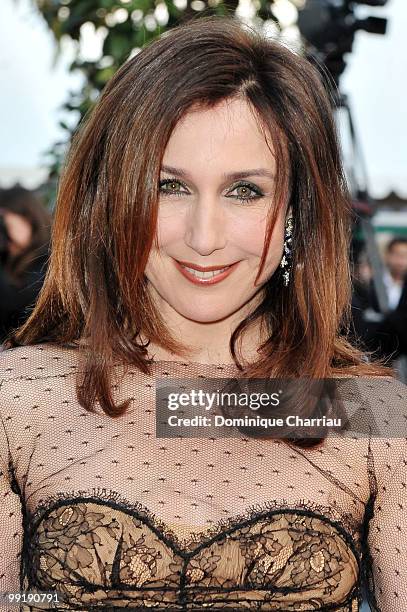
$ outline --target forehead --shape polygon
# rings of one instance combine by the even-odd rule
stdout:
[[[399,242],[401,243],[397,243],[394,245],[393,246],[389,252],[394,254],[396,253],[398,254],[400,253],[407,254],[407,243],[403,243]]]
[[[183,167],[188,167],[215,163],[224,165],[228,167],[235,166],[237,170],[252,167],[256,167],[261,164],[271,167],[275,165],[274,151],[270,134],[262,128],[255,112],[247,101],[243,99],[223,100],[213,108],[201,107],[196,107],[187,112],[176,125],[171,135],[164,154],[164,163],[182,163]]]

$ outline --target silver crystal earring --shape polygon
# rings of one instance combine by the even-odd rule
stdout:
[[[292,252],[292,238],[293,222],[292,217],[288,217],[286,221],[285,230],[285,234],[283,252],[283,256],[280,263],[280,266],[283,270],[283,278],[284,286],[288,286],[290,277],[291,266]]]

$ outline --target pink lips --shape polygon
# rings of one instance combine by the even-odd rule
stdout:
[[[237,262],[227,267],[227,269],[220,273],[215,275],[211,278],[206,279],[197,277],[183,266],[187,266],[198,271],[206,272],[219,270],[227,266],[215,266],[203,267],[187,262],[174,260],[175,265],[182,275],[193,284],[202,286],[218,284],[220,282],[230,275],[240,262]]]

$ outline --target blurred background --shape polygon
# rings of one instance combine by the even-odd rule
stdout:
[[[407,57],[405,43],[407,28],[407,3],[403,0],[239,0],[233,1],[209,0],[2,0],[0,6],[0,115],[1,119],[0,176],[0,345],[10,330],[22,323],[31,310],[46,272],[50,231],[59,171],[70,139],[80,120],[92,106],[106,82],[123,62],[141,49],[144,44],[167,29],[198,15],[231,13],[308,57],[320,70],[332,100],[341,141],[344,163],[353,197],[354,225],[351,259],[354,289],[352,336],[365,348],[387,357],[401,379],[407,381],[407,124],[405,111],[407,95]]]

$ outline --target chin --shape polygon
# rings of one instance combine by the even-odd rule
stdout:
[[[191,305],[187,308],[176,308],[178,314],[187,319],[199,323],[214,323],[223,320],[235,312],[229,308],[226,310],[224,306],[205,308],[199,307],[195,308],[191,308]]]

